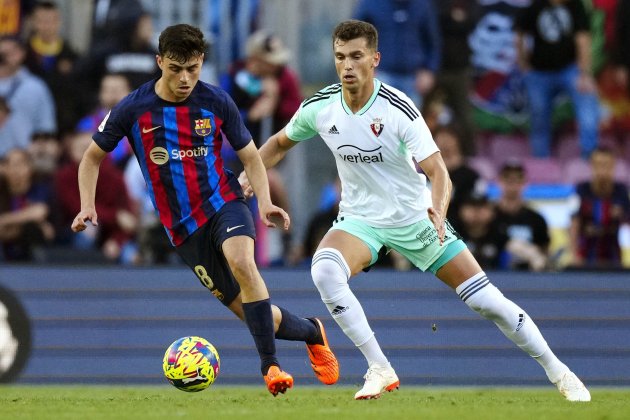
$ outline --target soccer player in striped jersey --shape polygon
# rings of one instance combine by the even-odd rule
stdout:
[[[81,210],[72,223],[73,231],[84,230],[88,221],[95,225],[98,221],[95,206],[96,184],[100,163],[124,136],[128,138],[141,169],[154,205],[169,237],[178,253],[212,294],[247,324],[261,358],[261,370],[268,389],[275,396],[293,386],[293,378],[281,369],[276,357],[275,338],[305,341],[313,370],[320,381],[326,384],[336,383],[338,376],[338,363],[328,345],[322,323],[315,318],[307,319],[298,317],[270,303],[269,293],[254,261],[254,222],[236,176],[222,165],[221,146],[224,138],[228,140],[242,162],[257,195],[260,216],[265,226],[274,227],[273,217],[279,218],[285,230],[290,222],[287,212],[271,203],[266,172],[250,134],[244,126],[237,108],[229,96],[222,90],[199,80],[206,45],[202,32],[193,26],[180,24],[166,28],[159,37],[159,53],[156,58],[162,76],[158,79],[150,81],[131,93],[110,111],[93,136],[93,141],[85,153],[79,168]]]
[[[324,88],[303,103],[285,128],[271,137],[259,150],[267,169],[278,163],[293,146],[316,135],[322,138],[334,155],[342,186],[340,210],[336,221],[322,240],[312,259],[311,274],[323,301],[340,327],[365,356],[368,366],[364,386],[355,395],[356,399],[378,398],[383,392],[398,389],[399,379],[380,347],[359,302],[348,285],[348,279],[375,263],[381,251],[392,249],[402,254],[421,270],[428,270],[453,289],[470,308],[495,323],[506,336],[543,366],[549,379],[569,401],[590,401],[590,394],[579,379],[554,355],[536,326],[525,311],[509,300],[495,287],[445,218],[451,194],[451,181],[443,160],[427,126],[412,101],[401,92],[375,79],[375,68],[379,65],[378,33],[372,24],[351,19],[341,23],[335,28],[332,39],[335,63],[340,83]],[[247,174],[241,174],[240,181],[247,195],[252,193]],[[427,176],[431,183],[431,191],[426,186]]]

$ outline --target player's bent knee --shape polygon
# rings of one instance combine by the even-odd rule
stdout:
[[[313,261],[311,267],[311,273],[313,281],[319,292],[321,297],[324,302],[330,302],[339,299],[349,292],[349,288],[347,283],[349,276],[349,269],[347,264],[338,250],[331,248],[324,248],[317,251],[313,257]]]
[[[234,275],[239,281],[243,280],[257,277],[257,268],[254,260],[246,256],[238,255],[226,259],[231,270]]]

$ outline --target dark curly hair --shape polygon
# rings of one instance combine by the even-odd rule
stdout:
[[[199,56],[205,53],[208,47],[203,34],[199,28],[186,24],[177,24],[167,27],[160,35],[158,49],[160,55],[178,62],[184,63],[193,57]]]
[[[362,37],[366,39],[368,48],[372,49],[376,51],[378,48],[378,33],[375,27],[370,23],[358,20],[347,20],[338,24],[333,31],[332,37],[333,47],[336,40],[338,39],[342,41],[348,41]]]

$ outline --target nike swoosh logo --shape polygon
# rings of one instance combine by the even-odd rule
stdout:
[[[156,127],[148,128],[144,127],[142,130],[142,133],[145,134],[153,131],[161,127],[162,126],[154,126]]]
[[[226,230],[227,234],[228,233],[235,229],[245,226],[246,225],[236,225],[238,226],[228,227]]]

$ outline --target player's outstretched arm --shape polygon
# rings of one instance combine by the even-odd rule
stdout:
[[[276,223],[272,222],[272,218],[282,218],[282,229],[288,230],[290,223],[289,215],[281,208],[272,204],[270,196],[268,180],[265,167],[253,141],[251,141],[247,146],[237,151],[237,155],[243,164],[247,182],[247,190],[251,190],[257,197],[260,216],[264,224],[269,227],[276,227]]]
[[[289,139],[285,132],[284,128],[269,138],[258,151],[264,166],[267,169],[274,167],[278,162],[282,160],[290,149],[298,143]],[[246,197],[251,197],[254,193],[246,171],[243,171],[239,177],[239,182],[243,190]]]
[[[279,162],[283,159],[289,150],[298,143],[290,140],[286,134],[285,128],[270,137],[262,146],[259,151],[262,160],[264,165],[267,169],[274,167]]]
[[[71,228],[75,232],[79,232],[85,230],[87,226],[86,222],[89,221],[94,225],[98,224],[98,219],[95,207],[95,196],[100,164],[107,154],[93,141],[84,154],[79,166],[78,175],[78,179],[81,204],[81,210],[73,221]]]
[[[445,232],[445,219],[451,195],[452,185],[447,169],[440,153],[436,152],[418,164],[431,182],[432,207],[428,208],[429,217],[436,229],[441,243],[443,243]]]

